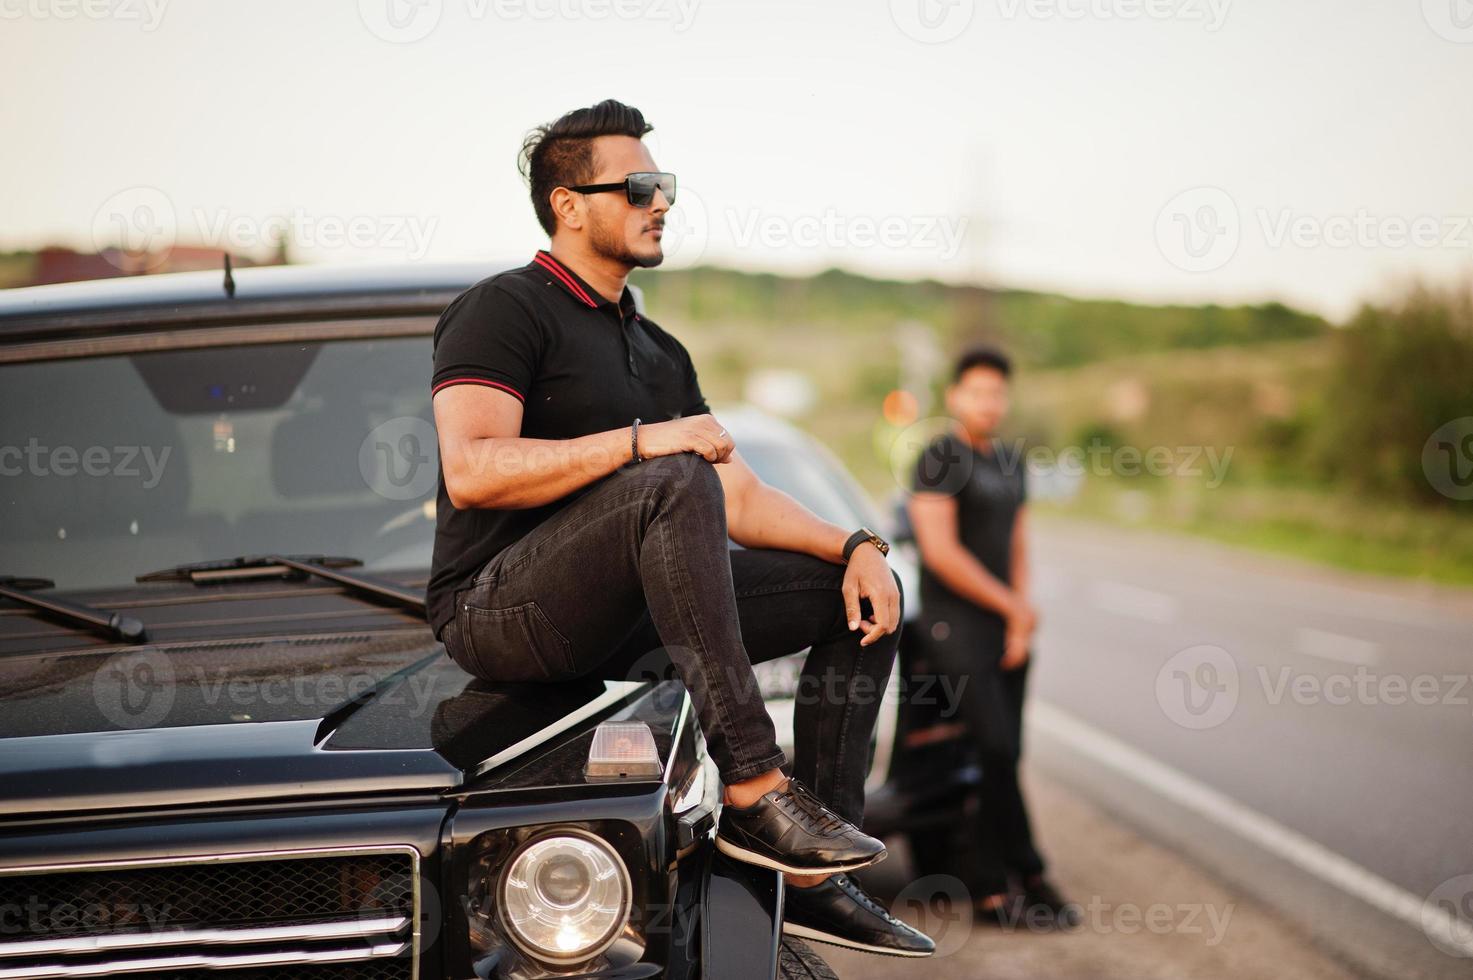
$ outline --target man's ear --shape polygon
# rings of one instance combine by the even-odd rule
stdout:
[[[576,230],[582,228],[584,219],[582,197],[563,187],[557,187],[551,193],[549,199],[552,210],[557,223]]]

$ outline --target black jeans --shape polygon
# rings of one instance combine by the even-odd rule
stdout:
[[[957,607],[933,602],[926,604],[917,623],[931,669],[958,682],[959,712],[975,740],[982,770],[976,831],[972,836],[971,884],[980,896],[1007,892],[1009,872],[1025,876],[1042,874],[1046,865],[1034,842],[1028,812],[1017,774],[1022,750],[1022,718],[1027,676],[1032,657],[1016,670],[1002,670],[997,666],[1004,652],[1005,626],[1000,617],[975,607]]]
[[[801,552],[767,549],[729,549],[724,491],[714,465],[694,453],[680,453],[626,465],[593,484],[558,512],[491,559],[455,597],[456,616],[442,633],[448,654],[466,671],[489,681],[557,681],[580,677],[632,679],[673,671],[689,690],[710,754],[726,783],[743,781],[786,763],[750,665],[809,649],[795,705],[793,774],[853,824],[860,822],[871,738],[899,641],[899,629],[862,648],[860,631],[849,631],[841,591],[845,567]],[[868,600],[861,600],[864,615],[873,614]]]

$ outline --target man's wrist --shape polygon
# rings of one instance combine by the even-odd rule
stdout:
[[[842,553],[850,533],[848,530],[834,527],[832,533],[829,546],[821,557],[836,564],[842,565],[846,563]]]

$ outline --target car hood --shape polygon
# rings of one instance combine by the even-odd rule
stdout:
[[[629,685],[596,682],[538,686],[486,684],[460,671],[426,629],[422,628],[165,643],[123,650],[84,650],[0,657],[0,810],[9,815],[333,795],[447,790],[533,750],[605,704],[620,701]]]

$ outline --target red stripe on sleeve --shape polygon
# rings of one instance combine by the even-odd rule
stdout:
[[[520,401],[526,403],[523,395],[515,389],[503,383],[479,378],[465,377],[449,379],[436,385],[432,389],[432,396],[440,390],[453,385],[468,383],[494,387],[505,391],[513,395]]]

